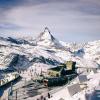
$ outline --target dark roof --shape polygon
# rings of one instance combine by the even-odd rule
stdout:
[[[56,67],[52,68],[48,69],[48,70],[59,71],[61,70],[61,67]]]

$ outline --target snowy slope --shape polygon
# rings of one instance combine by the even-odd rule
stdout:
[[[11,38],[6,38],[0,37],[0,69],[4,68],[4,69],[8,67],[8,66],[12,66],[11,63],[13,60],[15,56],[9,56],[12,54],[18,55],[18,60],[15,65],[15,67],[27,68],[31,66],[35,63],[47,64],[48,67],[51,63],[52,66],[57,64],[62,63],[68,60],[71,60],[76,61],[78,66],[81,67],[98,67],[98,64],[100,64],[100,40],[86,43],[80,44],[82,43],[76,44],[78,43],[67,43],[60,41],[57,40],[51,33],[48,28],[44,28],[46,29],[41,33],[40,34],[35,40],[31,39],[19,39]],[[36,59],[35,61],[32,59]],[[7,63],[5,62],[6,60],[7,62]]]
[[[95,61],[100,64],[100,40],[92,42],[86,43],[88,44],[84,47],[85,53],[84,58],[90,59],[94,61]]]

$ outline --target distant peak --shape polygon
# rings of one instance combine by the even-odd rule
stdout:
[[[40,34],[37,38],[37,41],[53,41],[55,39],[52,35],[48,27],[45,27],[43,32],[41,33]]]
[[[50,35],[50,31],[48,27],[45,27],[44,32],[45,33],[49,33]]]

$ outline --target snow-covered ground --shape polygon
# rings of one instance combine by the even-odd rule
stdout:
[[[95,73],[97,74],[90,74],[87,76],[88,80],[89,81],[85,82],[86,86],[86,88],[80,90],[82,91],[78,92],[72,96],[70,96],[70,94],[68,90],[68,85],[64,86],[62,89],[51,95],[51,98],[47,100],[61,100],[59,99],[64,100],[96,100],[91,98],[97,97],[95,96],[99,94],[94,95],[96,88],[97,90],[99,86],[100,88],[100,76],[99,78],[100,74],[100,73]],[[76,82],[76,78],[75,80],[70,84],[75,84]],[[100,97],[99,98],[98,100],[100,99]],[[100,94],[98,95],[100,96]]]
[[[32,38],[30,39],[20,39],[6,38],[0,37],[0,70],[4,70],[11,67],[11,68],[13,67],[18,70],[21,70],[21,75],[23,78],[24,79],[30,80],[32,76],[35,76],[34,73],[39,74],[41,73],[41,69],[43,72],[47,72],[47,69],[58,65],[60,63],[64,63],[64,62],[69,60],[76,61],[76,66],[80,68],[81,67],[80,73],[84,71],[84,68],[98,68],[99,70],[100,64],[100,40],[86,43],[67,43],[57,40],[51,33],[48,28],[44,28],[46,29],[34,40]],[[71,99],[72,100],[77,100],[79,98],[85,98],[85,94],[89,88],[91,93],[93,89],[94,91],[95,86],[98,86],[100,80],[98,76],[100,75],[98,72],[97,74],[88,76],[88,79],[91,79],[87,82],[88,88],[84,90],[83,90],[79,93],[75,94]],[[66,88],[65,88],[58,92],[54,94],[56,98],[54,99],[52,98],[49,100],[57,100],[61,99],[59,97],[69,98],[67,99],[70,100],[70,97],[68,97],[67,92],[67,85]],[[57,97],[60,99],[56,99]],[[65,100],[67,100],[66,98]],[[85,99],[81,99],[83,100]],[[77,99],[76,98],[77,96]]]

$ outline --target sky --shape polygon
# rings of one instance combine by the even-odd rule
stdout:
[[[38,36],[44,29],[46,27],[48,27],[52,34],[59,40],[67,42],[84,42],[98,40],[100,39],[100,0],[0,0],[0,36],[6,37],[4,36],[21,37],[26,37],[28,36],[34,38]]]

